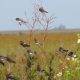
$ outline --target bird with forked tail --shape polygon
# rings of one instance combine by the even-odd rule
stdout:
[[[49,13],[41,7],[40,6],[39,11],[42,13]]]
[[[0,56],[0,64],[4,65],[4,61],[8,61],[10,63],[16,63],[16,62],[9,58],[8,57]]]
[[[26,24],[28,22],[20,18],[16,18],[16,20],[21,27],[22,24]]]
[[[20,45],[24,47],[24,48],[29,47],[30,47],[30,45],[26,43],[21,40],[20,43]]]
[[[10,73],[6,75],[6,80],[16,80],[16,78],[12,75],[10,74],[12,73]]]

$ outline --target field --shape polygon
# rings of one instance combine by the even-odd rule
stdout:
[[[50,33],[48,34],[44,43],[44,47],[36,45],[34,41],[34,38],[36,38],[40,41],[42,42],[43,38],[43,37],[42,33],[34,34],[32,38],[31,39],[31,47],[29,48],[25,48],[20,45],[20,40],[25,41],[23,42],[29,43],[30,39],[29,35],[27,34],[1,34],[0,37],[0,55],[5,56],[10,58],[16,62],[15,64],[4,61],[4,66],[0,64],[0,80],[6,80],[6,75],[10,73],[17,79],[15,80],[80,80],[80,49],[77,50],[77,48],[80,46],[77,43],[77,33],[67,33],[63,32],[65,33]],[[78,58],[74,59],[66,57],[65,56],[63,53],[59,52],[59,47],[62,47],[68,50],[76,53],[77,57]],[[30,49],[31,49],[36,52],[34,56],[29,59],[29,58],[27,54],[27,50]],[[28,63],[30,59],[31,62],[28,65]]]

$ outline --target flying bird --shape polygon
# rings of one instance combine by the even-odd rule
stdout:
[[[45,11],[41,6],[39,9],[39,11],[42,13],[47,13],[49,12]]]
[[[16,20],[20,26],[23,24],[25,24],[28,23],[24,20],[20,18],[16,18]]]

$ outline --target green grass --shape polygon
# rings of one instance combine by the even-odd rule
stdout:
[[[37,54],[34,56],[37,57],[30,62],[32,62],[35,64],[30,67],[32,68],[28,68],[27,66],[28,54],[26,57],[25,54],[27,54],[26,49],[24,49],[21,45],[20,47],[19,41],[22,40],[23,40],[28,43],[29,39],[29,36],[27,35],[0,35],[0,55],[6,56],[14,60],[15,62],[16,60],[16,64],[10,64],[10,70],[9,67],[9,63],[4,62],[5,64],[5,66],[0,65],[0,80],[5,80],[6,77],[4,76],[10,72],[16,77],[16,80],[80,80],[80,51],[79,52],[80,48],[78,51],[76,51],[78,46],[76,42],[77,42],[77,34],[75,33],[50,33],[50,35],[49,33],[45,42],[44,51],[43,51],[36,45],[35,44],[33,40],[33,37],[31,43],[31,48],[36,51],[37,51]],[[77,55],[77,57],[78,57],[76,61],[69,60],[65,59],[64,55],[58,51],[58,49],[60,46],[64,47],[64,48],[69,50],[70,51],[75,51]],[[44,73],[39,72],[35,69],[37,69],[37,64],[39,64],[41,69],[43,69],[47,72],[46,73],[42,72]],[[38,40],[42,41],[43,36],[39,34],[37,35],[38,34],[34,35]],[[57,76],[57,74],[60,72],[62,72],[62,75],[61,76]],[[51,65],[50,62],[52,56],[54,56],[54,60],[53,58]],[[51,72],[50,70],[51,67]]]

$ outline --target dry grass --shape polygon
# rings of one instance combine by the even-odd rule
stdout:
[[[63,55],[58,52],[58,49],[61,46],[71,51],[75,51],[79,58],[80,59],[80,55],[79,56],[80,51],[76,51],[77,49],[77,47],[78,47],[76,43],[77,41],[77,37],[76,33],[49,33],[44,44],[46,45],[44,46],[45,52],[42,52],[39,47],[36,46],[33,40],[34,40],[35,36],[38,40],[43,41],[43,37],[42,33],[38,34],[34,34],[31,40],[31,48],[37,51],[36,58],[37,56],[37,60],[35,60],[35,66],[33,66],[33,69],[35,69],[37,64],[39,64],[41,68],[45,69],[48,73],[49,69],[48,71],[48,65],[50,64],[48,64],[52,54],[55,57],[53,63],[52,62],[52,67],[55,73],[54,72],[55,77],[57,73],[61,71],[63,71],[63,75],[61,77],[57,77],[56,80],[80,80],[79,76],[80,72],[80,60],[78,62],[79,63],[71,61],[66,61]],[[0,65],[0,80],[5,80],[5,75],[10,72],[12,72],[12,73],[17,79],[18,80],[26,80],[27,76],[26,68],[27,64],[27,57],[26,59],[25,55],[27,52],[26,53],[26,49],[24,49],[21,45],[20,47],[19,41],[22,40],[28,43],[29,41],[29,35],[25,34],[23,35],[15,34],[17,35],[11,34],[13,35],[0,35],[0,55],[2,55],[7,56],[16,61],[16,64],[10,64],[10,69],[8,69],[9,63],[6,63],[5,61],[5,66]],[[36,72],[35,74],[33,70],[32,74],[33,73],[38,76],[30,80],[39,80],[40,75]],[[65,66],[67,66],[69,67],[64,70],[61,70],[62,67],[59,65],[63,64],[63,67],[65,63]],[[49,80],[46,76],[45,79],[42,80]],[[57,54],[58,53],[58,56]],[[64,64],[63,63],[64,61]]]

